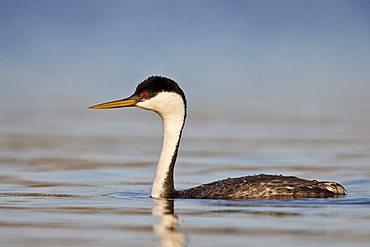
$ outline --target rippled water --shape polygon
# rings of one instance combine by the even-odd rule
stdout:
[[[313,106],[300,113],[293,111],[291,105],[276,105],[272,108],[262,106],[258,108],[232,104],[220,106],[190,104],[188,122],[185,128],[175,175],[176,187],[180,189],[223,178],[263,173],[293,175],[310,179],[337,181],[344,185],[349,193],[345,198],[323,199],[236,201],[182,199],[170,200],[157,200],[149,197],[153,175],[161,146],[162,127],[159,117],[152,113],[136,109],[90,111],[86,107],[101,100],[88,98],[77,100],[54,99],[52,103],[44,104],[44,99],[20,102],[9,100],[1,106],[0,155],[0,237],[2,246],[225,246],[229,245],[252,246],[370,246],[370,123],[369,108],[360,102],[353,102],[346,107],[337,108],[333,105],[326,108]]]

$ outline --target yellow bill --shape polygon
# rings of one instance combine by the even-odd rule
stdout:
[[[114,108],[127,107],[131,106],[135,106],[139,101],[140,100],[130,99],[124,99],[122,100],[118,100],[110,102],[99,104],[90,107],[88,108],[95,109],[99,109]]]

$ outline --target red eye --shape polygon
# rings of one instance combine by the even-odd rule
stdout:
[[[150,95],[146,92],[142,92],[144,93],[141,93],[141,97],[145,98],[149,96]]]

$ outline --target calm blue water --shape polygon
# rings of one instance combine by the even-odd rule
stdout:
[[[216,103],[204,104],[190,100],[188,121],[185,128],[175,175],[176,187],[180,189],[223,178],[263,173],[293,175],[310,179],[338,181],[348,189],[346,198],[322,199],[240,201],[206,200],[157,200],[149,197],[153,175],[161,146],[162,127],[159,117],[153,113],[137,109],[112,110],[100,111],[88,110],[87,106],[115,98],[93,98],[71,99],[55,98],[44,105],[45,98],[21,101],[9,97],[6,104],[1,106],[0,153],[0,237],[2,246],[225,246],[229,245],[258,246],[370,246],[370,118],[367,107],[361,102],[353,101],[337,109],[336,104],[312,102],[304,102],[297,106],[288,102],[278,102],[265,105],[232,103],[215,107]]]

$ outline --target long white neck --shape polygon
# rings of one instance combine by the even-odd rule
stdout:
[[[137,106],[146,109],[156,111],[162,119],[164,129],[163,144],[152,187],[151,197],[156,198],[163,198],[172,197],[173,193],[175,192],[173,176],[177,153],[186,116],[186,107],[181,96],[175,93],[165,92],[159,94],[150,100],[138,103]]]

